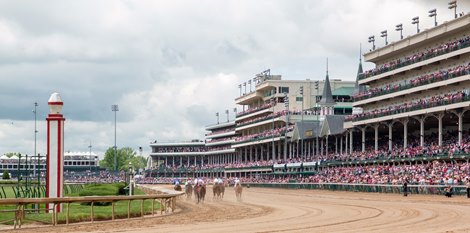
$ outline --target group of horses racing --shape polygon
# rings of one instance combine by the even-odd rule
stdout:
[[[190,183],[192,182],[187,182],[184,187],[184,191],[187,199],[191,199],[194,192],[195,199],[197,203],[203,202],[205,198],[206,192],[206,185],[201,183],[198,183],[193,186],[194,185]],[[216,183],[212,185],[213,193],[213,200],[222,200],[224,196],[226,185],[223,183]],[[243,189],[242,185],[238,182],[234,184],[234,190],[238,201],[241,201],[241,197]],[[182,191],[182,186],[178,183],[177,183],[174,188],[177,191]]]

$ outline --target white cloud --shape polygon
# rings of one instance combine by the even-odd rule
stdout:
[[[45,151],[45,118],[48,110],[46,102],[52,91],[60,92],[65,103],[63,112],[66,117],[66,150],[86,151],[91,140],[94,150],[103,152],[114,143],[114,116],[110,108],[111,104],[119,104],[117,140],[119,146],[148,149],[148,143],[153,140],[166,141],[188,140],[203,137],[205,125],[216,123],[215,112],[221,112],[220,121],[226,120],[224,110],[234,108],[234,99],[238,94],[237,85],[270,67],[273,74],[282,74],[285,79],[324,79],[326,57],[330,58],[330,77],[353,80],[357,70],[359,42],[365,51],[371,47],[366,41],[368,36],[376,34],[376,46],[383,46],[383,39],[379,35],[380,31],[388,29],[389,41],[397,41],[399,34],[393,30],[396,24],[403,23],[405,36],[415,34],[415,25],[411,25],[410,18],[420,15],[422,30],[432,27],[433,20],[427,16],[427,10],[437,7],[439,23],[452,19],[452,13],[442,1],[371,0],[357,1],[332,0],[316,1],[96,1],[71,1],[30,2],[6,1],[0,2],[0,130],[0,153],[13,152],[32,153],[34,142],[32,104],[38,101],[38,149]],[[469,1],[459,1],[459,11],[469,11]],[[373,64],[365,64],[366,70]]]

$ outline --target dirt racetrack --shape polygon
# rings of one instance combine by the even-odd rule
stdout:
[[[442,196],[435,196],[413,195],[406,197],[396,194],[383,194],[336,192],[313,190],[292,190],[276,189],[244,188],[242,201],[236,200],[233,188],[227,188],[224,200],[213,201],[210,187],[204,204],[195,204],[194,200],[180,199],[178,206],[179,210],[170,216],[156,217],[148,217],[130,220],[121,220],[113,222],[101,222],[77,224],[68,226],[46,227],[28,227],[11,232],[33,232],[37,233],[68,232],[190,232],[302,232],[470,232],[470,199],[460,196],[449,198]]]

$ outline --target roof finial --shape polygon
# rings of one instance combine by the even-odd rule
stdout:
[[[328,56],[326,59],[326,73],[328,76]]]

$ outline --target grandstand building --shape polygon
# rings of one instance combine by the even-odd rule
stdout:
[[[155,177],[159,174],[166,176],[231,176],[243,177],[264,174],[273,174],[273,164],[277,163],[280,168],[290,161],[311,159],[314,154],[327,153],[328,135],[341,135],[344,115],[350,115],[352,111],[352,95],[355,83],[353,81],[329,80],[328,73],[324,81],[302,80],[282,80],[281,76],[264,73],[249,81],[250,89],[243,92],[240,84],[240,96],[235,99],[236,104],[241,105],[243,110],[237,113],[235,120],[208,126],[205,141],[195,140],[191,142],[164,143],[155,141],[149,145],[152,149],[151,158],[151,166],[155,172],[151,172]],[[293,171],[300,170],[301,163],[288,167]],[[330,137],[330,142],[337,137]],[[247,163],[254,165],[246,167]],[[327,139],[325,144],[322,138]],[[253,91],[251,84],[254,84]]]
[[[465,15],[432,28],[364,54],[365,61],[372,62],[377,66],[373,69],[362,72],[362,67],[358,73],[357,82],[359,91],[354,94],[353,108],[361,110],[351,116],[345,124],[346,132],[344,136],[349,142],[346,149],[348,153],[383,150],[391,152],[397,149],[407,150],[410,146],[418,147],[432,146],[441,152],[446,145],[445,139],[452,137],[457,138],[457,145],[462,145],[462,133],[469,129],[470,121],[470,74],[470,15]],[[369,144],[365,138],[372,138]]]
[[[24,155],[19,158],[19,157],[15,155],[10,157],[4,155],[0,157],[0,171],[6,171],[10,173],[15,177],[18,177],[18,173],[24,177],[29,176],[36,176],[37,172],[44,173],[46,169],[46,159],[43,155],[39,159],[39,164],[37,157],[27,157]],[[97,154],[93,152],[69,152],[64,153],[64,168],[65,172],[78,171],[84,171],[88,170],[95,171],[101,170],[99,168],[99,159]]]

